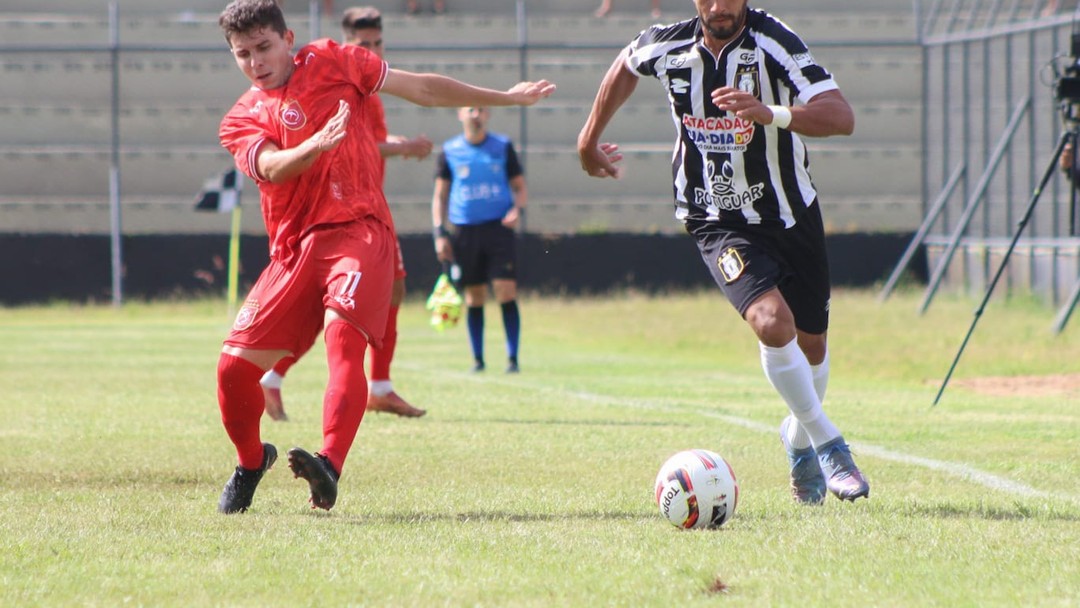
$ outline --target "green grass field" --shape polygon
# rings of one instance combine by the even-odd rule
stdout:
[[[439,334],[429,327],[422,302],[412,299],[404,309],[394,379],[397,390],[430,413],[420,420],[369,414],[360,428],[333,512],[309,510],[306,483],[292,478],[283,458],[265,477],[249,513],[224,517],[214,510],[236,459],[220,423],[214,390],[217,355],[229,322],[222,301],[126,305],[123,309],[57,306],[0,310],[0,606],[342,606],[1080,606],[1080,398],[1065,380],[1080,374],[1080,328],[1075,323],[1057,337],[1049,331],[1055,310],[1028,301],[991,302],[939,406],[929,406],[972,318],[973,301],[941,295],[923,318],[914,313],[919,293],[898,294],[882,306],[869,291],[841,291],[833,297],[832,376],[825,408],[841,428],[872,485],[871,500],[800,508],[787,495],[786,464],[775,430],[786,411],[760,370],[756,341],[718,292],[651,298],[626,293],[599,299],[523,299],[522,374],[501,373],[502,331],[496,308],[488,306],[488,372],[473,376],[464,326]],[[652,497],[653,477],[668,455],[693,446],[713,449],[729,459],[740,482],[741,499],[733,519],[717,531],[679,531],[660,518]],[[318,450],[325,365],[319,346],[291,372],[284,391],[290,423],[263,422],[264,439],[284,451],[295,445]],[[976,391],[971,380],[991,376],[1035,376],[1009,396]]]

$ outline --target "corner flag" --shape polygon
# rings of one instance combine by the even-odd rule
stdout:
[[[221,213],[232,212],[229,246],[229,260],[227,294],[228,309],[230,317],[235,311],[238,300],[239,266],[239,252],[241,225],[241,212],[240,199],[244,179],[235,167],[206,181],[196,203],[195,210],[200,211],[215,211]]]
[[[233,168],[206,181],[197,201],[195,209],[199,211],[214,211],[226,214],[239,205],[243,184],[243,180],[236,169]]]

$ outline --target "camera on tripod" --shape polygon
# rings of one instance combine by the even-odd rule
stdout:
[[[1080,33],[1074,31],[1071,35],[1070,44],[1071,62],[1063,69],[1063,74],[1059,76],[1055,84],[1055,98],[1062,106],[1063,113],[1066,120],[1074,123],[1078,121],[1077,108],[1080,103]]]

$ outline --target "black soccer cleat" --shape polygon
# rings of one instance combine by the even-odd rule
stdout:
[[[251,505],[255,491],[264,473],[272,467],[276,460],[278,454],[274,445],[267,443],[262,443],[264,451],[262,465],[259,469],[246,469],[238,465],[233,474],[225,486],[219,500],[218,511],[224,514],[229,514],[246,511]]]
[[[298,447],[294,447],[288,451],[289,466],[295,477],[304,479],[309,483],[312,508],[321,508],[329,511],[335,504],[337,496],[337,483],[339,475],[327,458],[319,453],[313,455]]]

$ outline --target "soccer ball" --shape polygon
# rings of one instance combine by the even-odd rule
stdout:
[[[655,497],[661,515],[677,527],[691,529],[717,528],[724,524],[734,514],[738,499],[738,485],[732,468],[722,457],[715,453],[704,449],[694,449],[679,452],[669,458],[662,466],[655,480]]]

